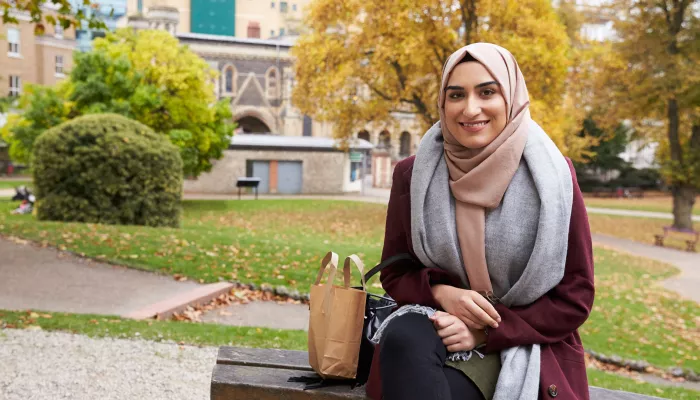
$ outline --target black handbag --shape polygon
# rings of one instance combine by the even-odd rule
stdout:
[[[356,378],[352,381],[344,380],[335,380],[323,379],[319,376],[313,377],[308,376],[300,377],[292,377],[287,380],[291,382],[301,382],[306,384],[304,390],[315,389],[323,387],[338,385],[349,384],[354,387],[365,384],[368,380],[374,352],[374,345],[371,341],[371,339],[385,320],[394,310],[397,304],[389,295],[378,295],[367,292],[365,311]],[[401,253],[388,258],[367,272],[364,276],[365,285],[375,275],[385,268],[399,261],[409,261],[413,263],[419,263],[410,253]],[[353,287],[362,290],[362,287]]]
[[[357,385],[364,385],[368,379],[374,352],[374,344],[370,341],[385,320],[394,310],[397,304],[389,295],[376,295],[368,292],[366,301],[364,323],[359,356],[357,373],[355,381]],[[401,253],[388,258],[367,272],[364,277],[366,284],[372,277],[383,269],[399,261],[409,261],[415,263],[418,261],[408,253]]]

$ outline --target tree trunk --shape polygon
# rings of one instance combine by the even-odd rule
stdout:
[[[692,185],[684,184],[672,187],[673,201],[674,228],[685,229],[693,229],[692,216],[692,210],[696,199],[697,191]]]
[[[460,6],[461,10],[462,18],[462,25],[465,29],[464,46],[468,45],[472,43],[473,36],[476,34],[477,26],[477,22],[476,7],[478,0],[467,0],[462,2]]]
[[[671,182],[672,186],[673,204],[673,212],[674,218],[673,227],[681,229],[692,229],[692,210],[695,200],[695,190],[692,185],[685,183]],[[671,159],[675,164],[674,168],[679,168],[683,169],[684,165],[683,155],[679,137],[679,113],[677,101],[674,97],[668,100],[667,108],[668,126],[668,138],[670,147]]]

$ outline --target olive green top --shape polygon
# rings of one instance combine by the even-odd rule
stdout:
[[[445,365],[461,371],[470,379],[474,382],[479,389],[486,400],[492,400],[494,395],[497,382],[501,367],[500,354],[496,353],[485,354],[483,359],[473,352],[471,358],[466,361],[447,361]]]

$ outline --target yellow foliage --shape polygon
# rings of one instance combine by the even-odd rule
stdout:
[[[451,53],[464,45],[475,42],[491,42],[509,49],[517,59],[525,77],[532,102],[532,114],[566,154],[577,158],[587,146],[587,139],[569,138],[579,125],[580,119],[568,113],[565,98],[568,70],[571,65],[571,45],[565,27],[548,0],[526,0],[516,1],[486,0],[461,2],[463,9],[450,0],[403,0],[370,2],[359,0],[317,0],[310,6],[307,22],[310,31],[300,38],[292,51],[297,60],[295,65],[297,82],[293,94],[293,101],[303,112],[316,118],[334,123],[336,137],[350,137],[370,121],[377,125],[391,124],[393,112],[409,112],[416,116],[424,130],[438,120],[437,97],[442,65]],[[468,10],[467,3],[474,4],[474,13]]]

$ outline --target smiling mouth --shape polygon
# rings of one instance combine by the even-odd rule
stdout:
[[[459,124],[464,127],[471,128],[477,128],[485,126],[489,121],[477,121],[479,122],[468,123],[464,123],[460,122]]]

